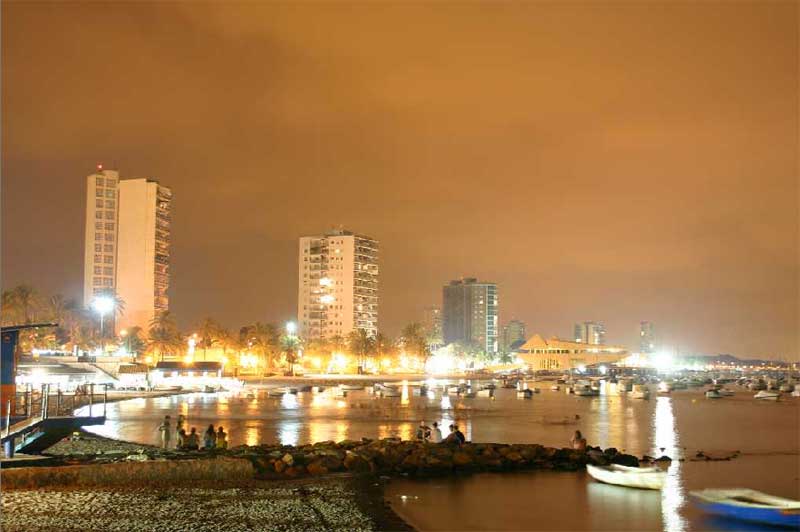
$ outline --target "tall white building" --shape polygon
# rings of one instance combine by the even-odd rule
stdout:
[[[98,172],[87,178],[87,205],[84,304],[88,306],[98,294],[116,294],[125,304],[124,312],[115,321],[115,331],[137,325],[146,329],[156,313],[168,310],[170,232],[171,190],[149,179],[132,179],[120,180],[118,172],[98,168]]]
[[[339,229],[322,235],[301,237],[299,241],[298,302],[297,320],[305,340],[325,339],[337,336],[345,337],[355,329],[362,329],[372,336],[378,333],[378,240]]]

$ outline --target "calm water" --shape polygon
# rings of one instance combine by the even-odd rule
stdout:
[[[268,398],[263,391],[250,400],[243,394],[198,394],[126,401],[109,405],[107,425],[92,430],[102,435],[148,443],[159,443],[156,428],[165,414],[188,416],[188,426],[225,425],[231,445],[267,443],[300,444],[307,442],[397,436],[410,439],[419,420],[440,421],[445,427],[455,419],[470,440],[486,442],[525,442],[564,447],[575,429],[581,430],[592,445],[617,448],[636,455],[687,457],[686,462],[673,461],[664,493],[638,491],[598,484],[579,474],[533,472],[430,481],[393,481],[386,494],[398,513],[421,530],[483,529],[500,530],[569,530],[586,529],[623,530],[674,530],[737,529],[738,525],[706,520],[687,504],[687,490],[708,487],[748,487],[800,500],[800,399],[786,396],[779,403],[752,400],[753,393],[734,386],[736,396],[715,400],[705,399],[699,390],[677,391],[669,396],[654,396],[649,400],[637,400],[615,394],[614,385],[607,385],[599,397],[587,398],[550,391],[548,383],[541,383],[542,392],[530,400],[517,399],[514,390],[497,389],[495,398],[459,399],[440,394],[415,397],[411,387],[405,387],[402,399],[379,398],[365,391],[349,393],[347,398],[335,398],[330,391]],[[710,454],[740,451],[742,456],[729,462],[691,462],[698,449]]]

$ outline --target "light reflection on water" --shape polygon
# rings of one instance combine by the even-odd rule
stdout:
[[[662,500],[661,504],[664,530],[672,532],[681,532],[687,529],[685,521],[678,511],[686,503],[681,482],[681,462],[675,459],[670,465],[664,487],[661,493]],[[655,434],[655,444],[650,454],[656,457],[666,454],[668,456],[676,456],[679,444],[673,411],[671,397],[659,396],[656,399],[656,405],[653,430]]]

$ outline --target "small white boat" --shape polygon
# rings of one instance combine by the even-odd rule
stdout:
[[[348,391],[359,391],[364,389],[364,385],[362,384],[340,384],[339,386],[341,390]]]
[[[584,387],[580,386],[575,388],[573,393],[578,396],[587,397],[598,396],[600,391],[595,390],[590,387]]]
[[[753,398],[760,400],[766,400],[777,401],[780,396],[780,392],[774,392],[763,390],[755,394]]]
[[[401,397],[402,393],[398,388],[390,387],[383,387],[379,393],[381,397],[392,398]]]
[[[595,479],[604,483],[634,488],[660,490],[663,486],[667,476],[667,472],[656,467],[650,467],[646,468],[638,467],[630,467],[614,464],[602,467],[587,464],[587,472]]]
[[[800,528],[800,502],[770,495],[750,489],[707,489],[689,492],[698,507],[709,513],[726,517],[755,523],[759,523],[796,529]]]
[[[477,396],[483,398],[489,398],[494,396],[494,389],[482,389],[477,392]]]
[[[723,397],[723,396],[719,391],[715,390],[710,390],[705,392],[705,397],[711,399],[718,399]]]
[[[554,385],[550,387],[551,391],[560,391],[560,386],[558,385]]]
[[[634,385],[632,390],[629,395],[632,399],[650,399],[650,391],[648,387],[644,385]]]
[[[287,393],[285,389],[283,388],[272,388],[274,389],[269,389],[267,392],[267,396],[270,397],[281,397],[286,393]]]
[[[733,396],[735,395],[735,391],[723,388],[719,390],[718,389],[718,393],[723,396]]]

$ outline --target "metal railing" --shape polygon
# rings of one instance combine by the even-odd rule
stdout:
[[[78,386],[74,391],[64,392],[56,385],[42,384],[40,388],[28,385],[24,391],[16,391],[14,404],[9,400],[7,406],[6,433],[10,430],[11,417],[15,418],[16,423],[39,419],[43,420],[53,417],[77,417],[76,411],[87,406],[88,411],[80,415],[88,417],[106,415],[108,384],[86,384]]]

